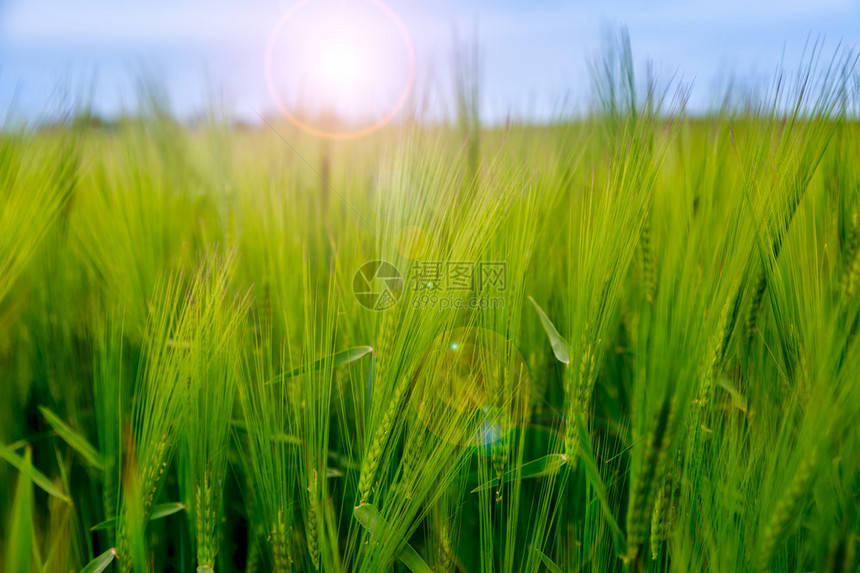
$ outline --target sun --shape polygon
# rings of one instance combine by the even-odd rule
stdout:
[[[320,85],[323,89],[330,91],[333,96],[338,97],[348,92],[357,90],[361,85],[363,75],[362,70],[367,65],[358,45],[348,45],[344,42],[326,44],[318,55],[315,67]]]
[[[267,43],[265,59],[266,83],[275,104],[284,116],[301,129],[316,136],[335,139],[347,139],[370,134],[391,121],[407,102],[413,86],[415,73],[415,55],[410,35],[402,21],[380,0],[351,1],[333,0],[300,0],[284,14],[275,26]]]

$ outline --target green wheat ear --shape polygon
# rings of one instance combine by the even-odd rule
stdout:
[[[410,381],[409,377],[402,375],[393,390],[391,399],[372,435],[369,446],[362,463],[358,485],[359,503],[369,503],[376,477],[376,472],[390,433],[403,400],[408,390]]]
[[[759,272],[752,295],[752,301],[749,308],[746,323],[746,330],[747,340],[751,340],[757,332],[758,328],[759,315],[760,315],[764,298],[767,288],[767,276],[764,270]]]
[[[669,513],[672,501],[673,482],[671,472],[667,471],[663,479],[664,483],[663,486],[658,488],[657,495],[652,513],[651,522],[651,529],[650,546],[652,559],[656,559],[659,557],[661,545],[665,540],[668,529]]]
[[[815,478],[818,468],[817,447],[814,447],[801,461],[788,485],[783,491],[767,520],[767,524],[760,537],[758,558],[757,565],[760,570],[769,570],[774,559],[779,545],[783,542],[788,530],[798,511],[805,502]]]
[[[653,303],[657,285],[656,270],[651,241],[651,231],[650,216],[645,216],[643,223],[640,238],[641,262],[642,275],[646,298],[650,303]]]
[[[286,525],[284,518],[284,510],[278,512],[275,529],[268,533],[273,553],[274,565],[274,571],[279,573],[289,571],[292,569],[293,560],[291,548],[292,540],[292,529]]]
[[[633,471],[633,477],[630,488],[630,504],[627,516],[627,560],[634,560],[638,555],[639,549],[646,537],[656,495],[660,491],[663,477],[666,450],[672,439],[675,411],[674,400],[664,397],[650,432],[640,447],[640,453]]]
[[[318,531],[319,526],[317,520],[318,511],[317,507],[318,485],[318,476],[315,469],[309,477],[309,482],[307,490],[308,494],[308,519],[306,529],[306,533],[308,549],[315,570],[319,570],[320,564],[320,553]]]

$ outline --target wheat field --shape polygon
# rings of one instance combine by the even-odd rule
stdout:
[[[0,565],[4,571],[463,571],[857,571],[860,566],[860,187],[859,72],[852,52],[811,50],[801,69],[781,72],[757,98],[732,93],[711,115],[687,114],[685,87],[635,72],[625,41],[594,68],[594,104],[587,116],[542,125],[481,126],[463,88],[459,124],[440,125],[407,118],[359,141],[321,141],[274,117],[253,128],[231,125],[216,114],[190,128],[156,105],[105,127],[80,115],[49,128],[7,126],[0,137],[0,489]]]

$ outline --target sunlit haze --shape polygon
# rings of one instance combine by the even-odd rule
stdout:
[[[265,62],[266,78],[271,98],[283,114],[312,130],[328,131],[325,122],[335,118],[353,124],[354,132],[359,133],[390,120],[404,104],[412,87],[414,75],[414,55],[411,37],[398,16],[383,4],[375,2],[345,2],[338,0],[318,0],[296,4],[284,13],[269,35]]]
[[[354,48],[345,44],[334,43],[325,47],[318,56],[318,61],[315,66],[319,71],[323,86],[328,92],[347,91],[353,91],[360,87],[360,81],[362,77],[361,66],[368,65],[365,59],[359,52],[359,47]]]
[[[30,119],[49,116],[74,102],[90,101],[97,112],[111,116],[136,109],[136,85],[141,78],[153,79],[164,89],[178,115],[190,118],[216,101],[238,118],[249,121],[276,110],[265,68],[266,47],[283,15],[292,12],[276,37],[270,78],[283,105],[298,113],[332,113],[361,123],[382,118],[396,103],[407,83],[409,63],[403,37],[391,15],[402,23],[415,51],[415,78],[410,103],[421,102],[427,117],[450,116],[452,108],[452,54],[455,36],[466,45],[478,40],[481,65],[481,113],[486,121],[504,121],[507,116],[544,120],[563,112],[585,108],[590,90],[589,61],[599,54],[605,31],[627,25],[638,67],[651,60],[662,77],[677,76],[692,85],[691,110],[707,110],[730,79],[745,84],[769,81],[781,60],[791,70],[801,61],[806,39],[822,37],[830,47],[860,43],[860,3],[853,0],[828,0],[824,2],[745,2],[734,0],[691,3],[669,0],[647,3],[620,0],[598,3],[546,1],[522,3],[469,0],[422,3],[393,0],[385,3],[390,15],[375,2],[344,0],[230,2],[226,0],[173,2],[132,0],[121,3],[92,0],[70,3],[53,0],[8,0],[0,4],[0,114],[10,109]]]

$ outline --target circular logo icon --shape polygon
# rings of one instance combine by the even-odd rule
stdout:
[[[353,281],[353,292],[357,302],[367,309],[375,311],[383,311],[395,305],[401,296],[403,289],[403,279],[401,274],[395,266],[385,261],[371,261],[363,265],[356,271]]]

